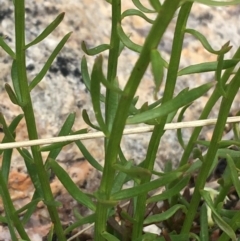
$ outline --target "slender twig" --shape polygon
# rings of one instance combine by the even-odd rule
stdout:
[[[68,141],[82,140],[100,138],[104,137],[104,133],[102,132],[92,132],[92,133],[73,135],[72,135],[42,139],[16,142],[6,143],[0,144],[0,150],[15,148],[32,146],[39,145],[43,145],[56,143]],[[208,119],[204,120],[199,120],[186,122],[182,122],[166,124],[164,128],[164,130],[172,130],[184,128],[192,128],[202,126],[215,125],[217,121],[217,119]],[[137,134],[143,133],[150,132],[154,129],[154,126],[144,126],[142,127],[138,127],[125,129],[123,133],[124,135]],[[238,117],[230,117],[228,118],[226,123],[235,123],[240,122],[240,117],[236,116]]]
[[[95,225],[93,224],[92,224],[88,225],[88,226],[77,233],[73,235],[73,236],[66,240],[69,241],[70,241],[76,238],[81,234],[88,230],[89,229]]]

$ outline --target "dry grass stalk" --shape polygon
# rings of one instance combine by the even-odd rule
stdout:
[[[39,145],[43,145],[56,143],[69,141],[82,140],[100,138],[104,137],[104,134],[101,132],[91,132],[89,133],[76,135],[72,135],[43,139],[24,141],[15,142],[7,143],[0,144],[0,150],[15,148],[32,146]],[[164,129],[167,130],[171,130],[185,128],[192,128],[201,126],[214,125],[216,124],[217,120],[218,119],[207,119],[205,120],[199,120],[186,122],[182,122],[166,124]],[[150,132],[153,130],[154,126],[144,126],[142,127],[128,128],[124,130],[124,135],[136,134]],[[240,117],[236,116],[238,117],[230,117],[228,118],[226,123],[233,123],[240,122]]]

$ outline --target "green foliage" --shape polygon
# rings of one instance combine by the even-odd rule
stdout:
[[[95,224],[94,233],[94,241],[117,240],[157,240],[187,240],[191,239],[207,241],[215,229],[222,230],[219,241],[237,240],[235,231],[240,228],[240,215],[224,208],[223,204],[227,197],[230,188],[234,188],[239,196],[240,192],[239,172],[240,164],[239,124],[233,125],[234,140],[221,140],[230,108],[239,89],[240,68],[234,71],[240,59],[240,47],[232,57],[224,58],[231,48],[229,41],[218,50],[214,49],[204,35],[195,30],[186,28],[186,24],[194,2],[213,6],[238,5],[240,0],[224,1],[196,0],[189,1],[171,0],[160,1],[149,0],[150,7],[146,7],[140,0],[132,0],[136,9],[121,10],[121,0],[108,1],[112,10],[110,43],[97,46],[89,49],[84,41],[81,43],[82,49],[86,55],[92,56],[97,55],[91,73],[88,68],[87,57],[83,56],[80,65],[84,83],[91,96],[95,119],[91,120],[85,109],[81,115],[88,126],[104,133],[105,162],[102,167],[80,140],[74,142],[88,162],[102,174],[99,190],[92,194],[86,194],[75,184],[68,174],[57,162],[57,158],[63,147],[73,142],[67,141],[42,147],[33,145],[30,152],[23,148],[17,148],[24,161],[35,190],[32,201],[17,211],[13,205],[7,185],[13,149],[0,151],[3,157],[0,173],[0,194],[5,208],[5,216],[1,216],[0,220],[8,225],[12,240],[18,240],[18,234],[22,240],[30,240],[24,229],[40,200],[46,205],[53,225],[46,240],[51,241],[55,233],[61,241],[74,229],[86,224]],[[2,143],[15,142],[15,131],[21,119],[25,118],[30,141],[38,138],[30,93],[44,77],[55,59],[69,38],[71,33],[66,34],[54,49],[38,74],[28,83],[26,65],[26,50],[39,43],[54,31],[64,18],[64,13],[59,14],[32,42],[25,44],[24,0],[13,1],[16,33],[15,43],[16,47],[14,51],[8,46],[3,37],[0,38],[0,46],[12,59],[11,76],[13,85],[6,84],[5,89],[12,103],[20,107],[23,114],[16,117],[9,126],[1,112],[0,119],[4,135]],[[179,166],[166,165],[166,169],[161,173],[153,170],[159,145],[164,132],[165,124],[171,122],[176,115],[179,122],[181,122],[185,112],[193,102],[207,93],[211,89],[212,93],[199,118],[206,119],[217,101],[221,98],[221,105],[218,112],[218,117],[211,141],[198,140],[202,127],[195,128],[189,140],[184,141],[181,130],[177,130],[177,138],[183,149],[183,154],[179,159]],[[120,145],[125,126],[129,124],[143,124],[154,125],[154,127],[145,158],[138,166],[131,160],[126,159]],[[75,211],[76,221],[64,230],[57,209],[59,203],[55,201],[50,187],[49,176],[51,172],[55,174],[71,196],[92,213],[84,218]],[[217,61],[200,63],[179,69],[184,38],[187,33],[193,35],[211,55],[215,55]],[[122,26],[121,20],[133,15],[142,18],[152,26],[142,46],[133,42]],[[118,85],[118,60],[124,48],[128,48],[139,55],[123,90]],[[216,80],[191,89],[184,89],[174,96],[178,76],[196,74],[210,72]],[[136,106],[138,99],[136,93],[143,77],[150,64],[154,86],[154,103],[144,103],[138,110]],[[204,188],[209,176],[216,167],[220,158],[226,158],[227,166],[219,182],[219,187],[212,197]],[[177,18],[169,63],[163,59],[159,44],[168,26],[177,14]],[[70,113],[59,132],[58,136],[76,135],[86,133],[86,129],[74,131],[75,113]],[[143,227],[150,224],[160,224],[162,228],[162,235],[143,232]],[[189,199],[189,185],[191,178],[198,172],[192,197]],[[108,50],[108,59],[106,75],[103,69],[104,58],[99,54]],[[198,232],[194,233],[193,221],[199,218],[200,227]],[[164,96],[159,100],[157,94],[161,86]],[[49,151],[48,157],[44,161],[40,153]],[[120,205],[121,200],[127,201],[127,209]],[[124,185],[131,180],[132,186],[126,189]],[[147,17],[154,12],[155,19]],[[191,154],[195,161],[189,163]],[[152,196],[160,187],[162,191]],[[115,216],[122,220],[117,223]],[[201,199],[204,205],[199,207]],[[202,153],[202,146],[207,150]],[[18,217],[23,213],[23,219]]]

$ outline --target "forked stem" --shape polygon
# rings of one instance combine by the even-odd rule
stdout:
[[[175,12],[178,7],[180,0],[166,0],[163,5],[147,37],[140,56],[135,65],[128,81],[121,96],[116,113],[114,120],[108,143],[107,148],[105,159],[105,164],[102,178],[99,190],[97,194],[98,198],[95,227],[95,241],[102,241],[106,240],[101,235],[106,229],[107,218],[109,207],[107,204],[110,200],[111,191],[114,181],[115,171],[113,164],[117,162],[117,158],[119,150],[120,143],[125,125],[126,120],[128,116],[129,109],[137,89],[150,61],[151,50],[157,48],[159,42],[163,35]]]

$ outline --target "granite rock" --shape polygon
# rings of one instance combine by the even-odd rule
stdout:
[[[84,0],[80,1],[72,0],[67,1],[59,0],[26,0],[26,42],[30,42],[43,31],[46,26],[61,12],[65,12],[65,18],[58,28],[42,42],[28,50],[26,59],[29,82],[33,79],[40,70],[57,44],[65,34],[72,31],[72,35],[59,55],[55,60],[47,74],[36,88],[31,92],[38,130],[39,138],[44,138],[56,136],[68,114],[72,112],[76,112],[75,130],[87,127],[82,118],[81,113],[83,109],[87,110],[91,119],[94,119],[94,114],[91,104],[91,98],[83,83],[80,68],[81,59],[84,53],[81,49],[81,42],[85,41],[89,48],[104,43],[109,43],[109,38],[111,27],[111,12],[110,5],[105,1]],[[239,36],[240,28],[238,24],[240,8],[239,6],[220,8],[194,4],[187,26],[197,30],[206,36],[214,49],[220,49],[223,44],[230,40],[233,47],[228,56],[232,55],[239,45]],[[95,172],[89,173],[91,169],[88,165],[86,173],[79,172],[81,163],[72,161],[81,159],[82,155],[73,143],[65,148],[58,157],[58,161],[70,174],[77,185],[82,185],[85,179],[88,180],[86,188],[89,192],[93,192],[99,184],[99,174]],[[14,151],[11,165],[12,169],[9,185],[12,191],[12,199],[21,199],[16,205],[24,205],[29,197],[26,193],[31,194],[33,188],[25,169],[22,158]],[[10,83],[11,60],[0,48],[0,110],[4,115],[8,123],[22,111],[11,103],[4,89],[4,83]],[[178,163],[182,150],[177,141],[176,131],[166,131],[161,141],[155,164],[156,170],[162,170],[167,160],[172,160],[174,167]],[[190,35],[186,33],[180,68],[206,61],[214,61],[216,57],[206,52],[200,43]],[[147,133],[139,135],[124,136],[122,142],[122,147],[127,159],[133,160],[137,163],[143,160],[146,154],[151,133]],[[4,36],[8,44],[14,49],[14,32],[13,9],[12,1],[3,0],[0,4],[0,36]],[[123,19],[124,32],[131,35],[131,40],[138,44],[143,44],[150,28],[149,24],[142,19],[133,16]],[[139,55],[125,48],[119,60],[118,76],[122,88],[125,84]],[[33,240],[40,240],[50,227],[48,216],[45,208],[31,219],[32,226],[27,229]],[[215,79],[213,73],[208,73],[178,78],[175,94],[187,87],[192,88]],[[154,88],[150,69],[148,69],[142,80],[137,93],[139,97],[138,107],[147,101],[152,104]],[[176,21],[175,17],[167,30],[159,46],[164,58],[168,61],[171,53],[171,45]],[[102,164],[104,158],[103,139],[83,141],[93,156]],[[191,108],[185,113],[184,120],[188,121],[197,119],[209,97],[209,93],[192,104]],[[17,130],[17,141],[28,139],[25,122],[22,120]],[[54,179],[51,185],[54,195],[65,191],[59,181]],[[210,139],[213,127],[207,127],[201,134],[201,138]],[[0,226],[1,239],[10,240],[8,230],[4,227]],[[232,114],[239,110],[240,99],[237,95],[232,108]],[[123,11],[134,7],[131,1],[123,1]],[[191,134],[191,129],[183,130],[185,142]],[[217,117],[219,102],[214,108],[210,117]],[[86,57],[90,68],[94,61],[95,57]],[[107,53],[103,53],[105,72],[107,64]],[[157,94],[161,98],[164,88],[164,83]],[[67,198],[65,203],[71,206],[68,198],[62,195],[57,198]],[[148,14],[148,17],[154,19],[155,14]],[[149,1],[143,0],[144,5]],[[47,153],[43,153],[43,157],[46,157]],[[62,212],[62,219],[66,218]]]

